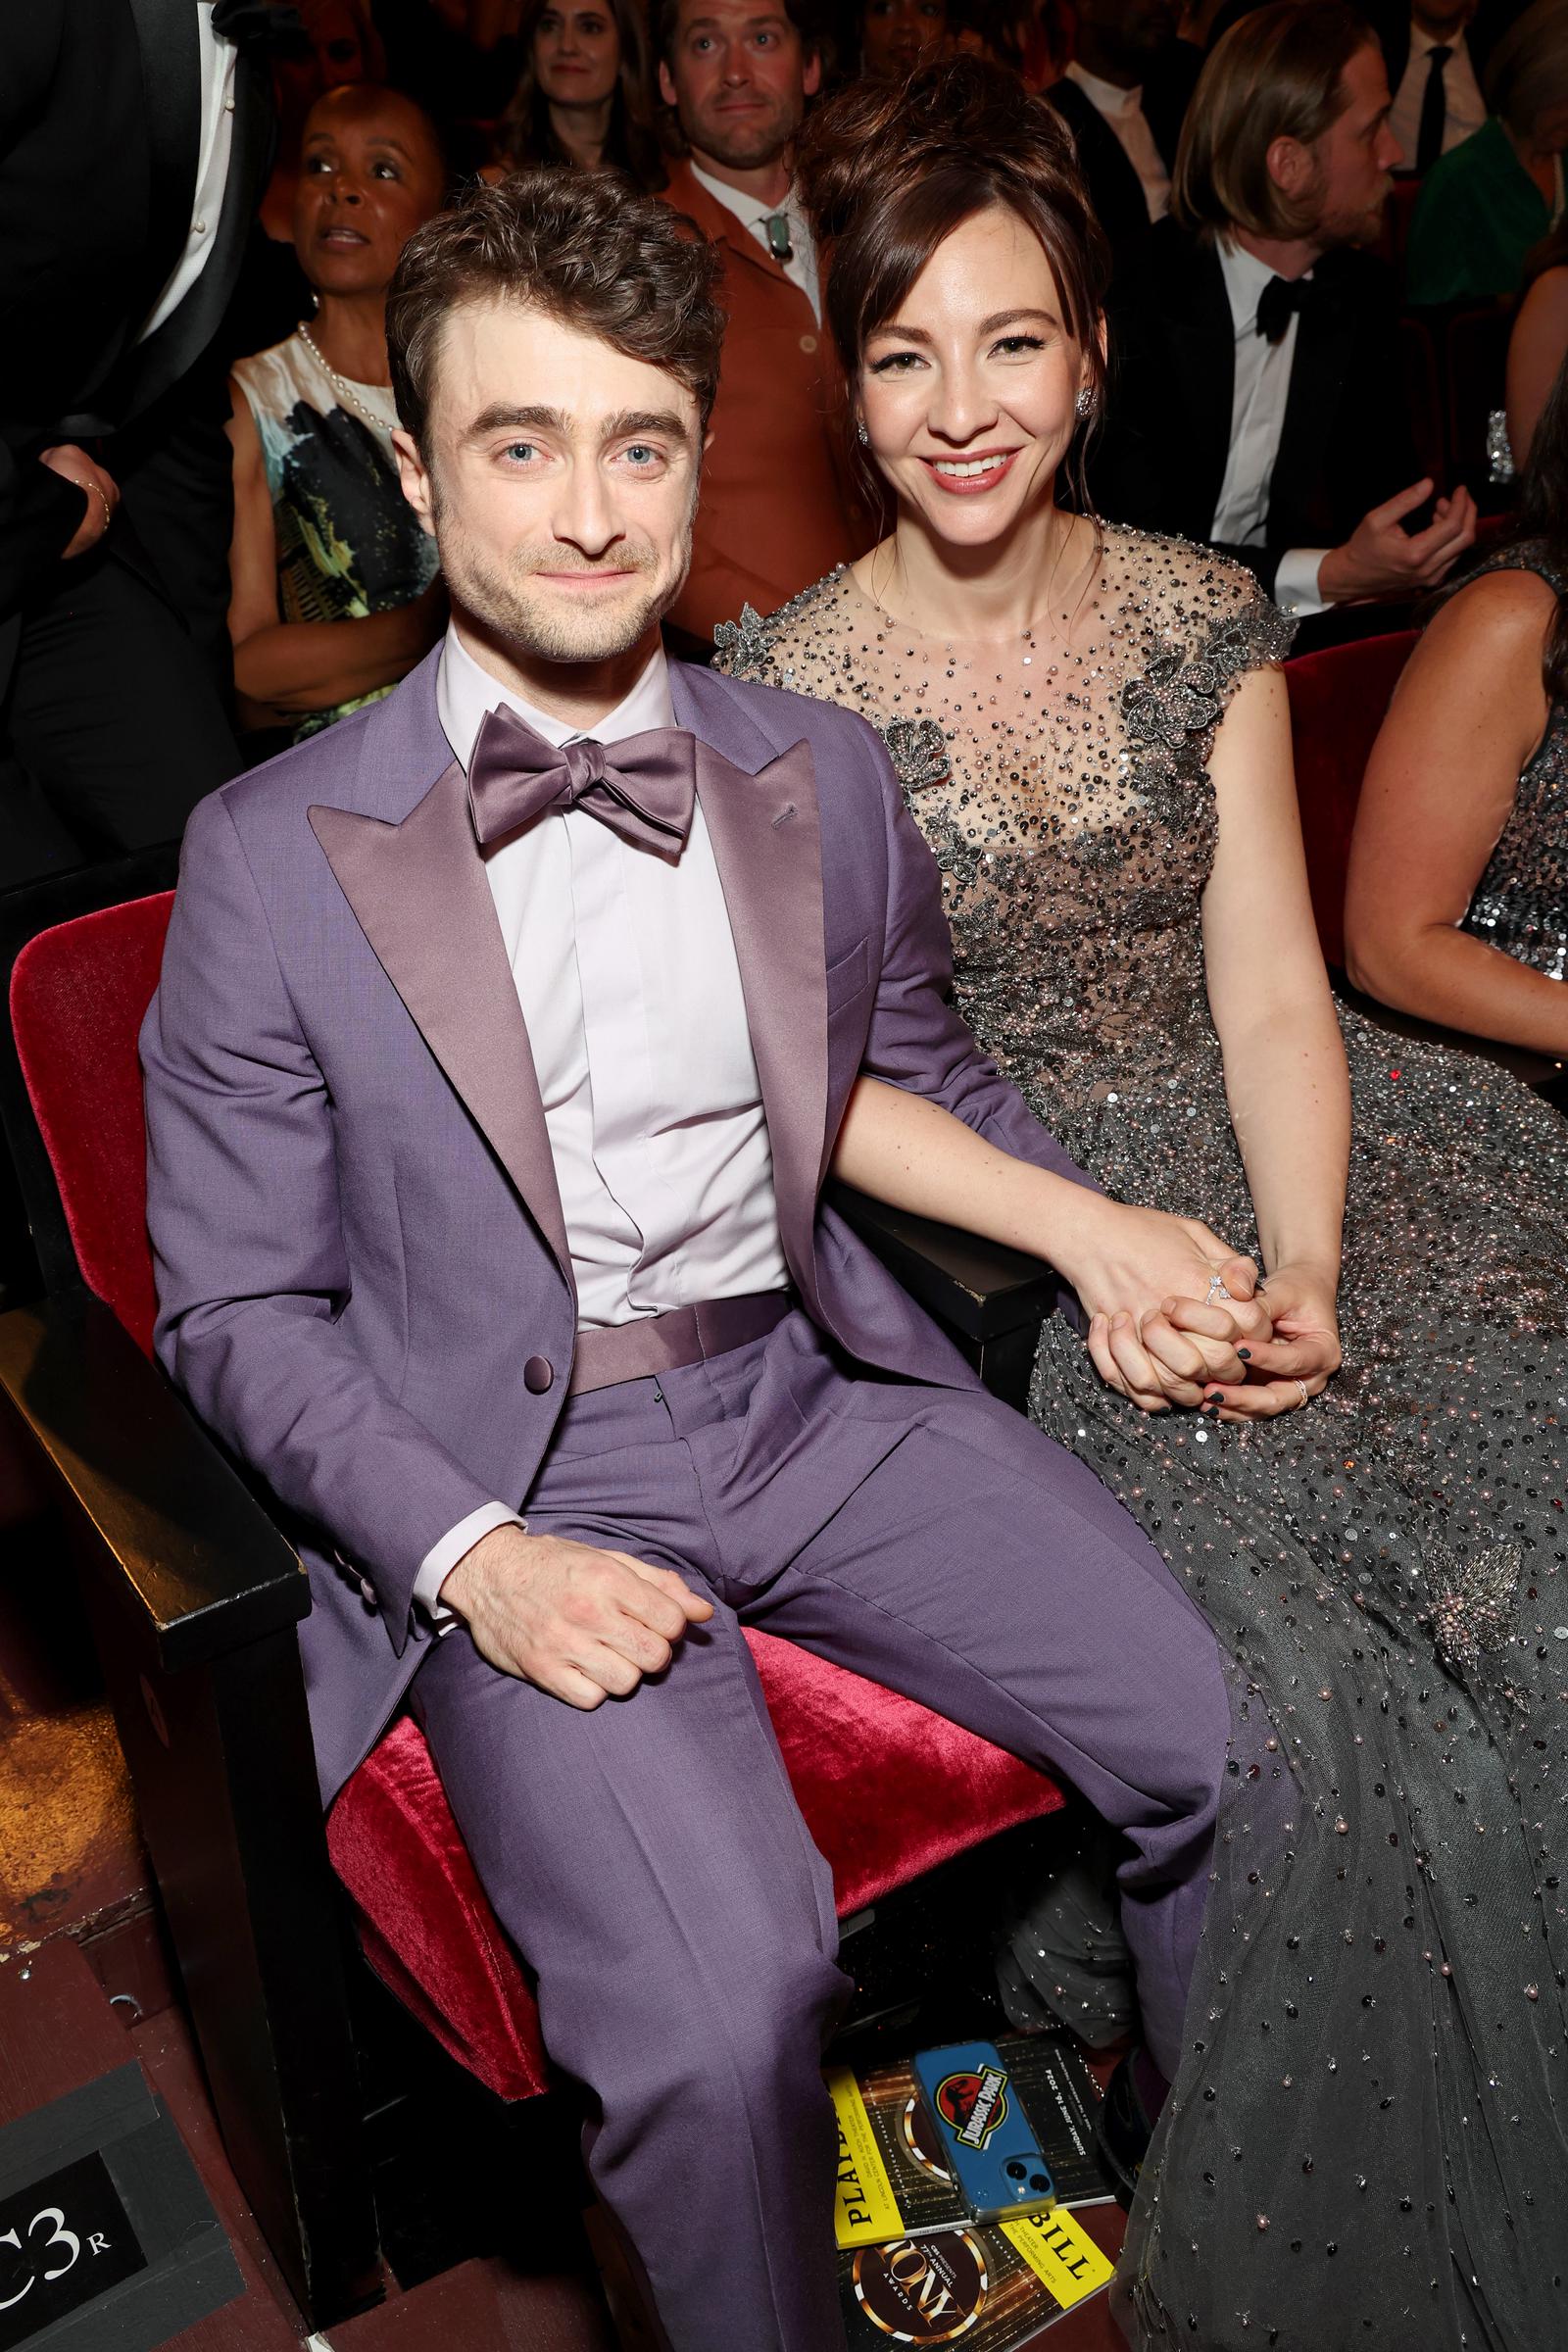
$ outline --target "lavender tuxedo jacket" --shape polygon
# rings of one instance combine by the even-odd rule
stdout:
[[[565,1397],[577,1325],[570,1259],[529,1042],[469,818],[464,777],[439,725],[434,653],[391,696],[204,801],[190,819],[159,990],[142,1030],[160,1358],[210,1429],[270,1483],[301,1546],[314,1593],[301,1641],[323,1794],[329,1800],[379,1736],[432,1638],[410,1604],[413,1580],[428,1548],[470,1511],[497,1497],[522,1507]],[[770,1138],[783,1249],[804,1307],[858,1359],[915,1381],[969,1389],[976,1376],[819,1195],[851,1085],[862,1069],[935,1099],[1015,1155],[1079,1176],[945,1001],[952,970],[937,871],[873,729],[842,709],[678,664],[671,681],[677,722],[698,738],[697,786],[726,897]]]

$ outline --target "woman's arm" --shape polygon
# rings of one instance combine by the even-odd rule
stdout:
[[[1294,782],[1287,692],[1277,667],[1248,675],[1217,733],[1209,766],[1217,801],[1218,842],[1201,912],[1209,1003],[1223,1055],[1227,1099],[1255,1212],[1275,1341],[1253,1351],[1250,1383],[1225,1394],[1225,1416],[1263,1417],[1304,1402],[1338,1368],[1340,1356],[1335,1314],[1349,1141],[1349,1089],[1343,1046],[1312,917]]]
[[[1516,468],[1523,471],[1542,411],[1568,349],[1568,266],[1543,270],[1526,295],[1512,328],[1507,353],[1505,403],[1509,443]]]
[[[230,555],[229,631],[234,649],[236,685],[253,723],[262,724],[334,706],[399,681],[434,643],[445,625],[445,596],[439,578],[411,603],[382,613],[338,621],[283,622],[279,615],[272,509],[259,435],[241,388],[231,384],[232,415],[227,428],[234,453],[235,514]]]
[[[1458,927],[1513,805],[1518,776],[1540,743],[1549,715],[1542,669],[1544,641],[1556,605],[1552,589],[1533,572],[1490,573],[1459,592],[1435,617],[1405,670],[1367,767],[1351,850],[1346,917],[1348,966],[1355,984],[1393,1006],[1463,1030],[1552,1055],[1568,1052],[1568,989]]]
[[[1199,1221],[1124,1204],[998,1148],[941,1104],[911,1090],[862,1075],[852,1092],[830,1164],[837,1177],[879,1200],[1048,1258],[1070,1283],[1091,1317],[1089,1347],[1102,1378],[1149,1410],[1172,1401],[1196,1405],[1211,1370],[1240,1381],[1245,1370],[1234,1349],[1239,1337],[1254,1344],[1269,1331],[1267,1313],[1250,1302],[1256,1269]],[[1161,1310],[1162,1300],[1197,1300],[1193,1329],[1176,1332]],[[1222,1270],[1233,1302],[1228,1309],[1202,1307],[1212,1275]]]

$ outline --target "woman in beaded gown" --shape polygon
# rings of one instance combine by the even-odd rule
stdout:
[[[1289,629],[1248,572],[1194,546],[1093,525],[1056,503],[1101,386],[1095,231],[1058,130],[1003,76],[967,62],[919,76],[902,97],[847,91],[816,119],[802,176],[833,257],[827,299],[865,443],[899,503],[893,537],[763,620],[750,612],[720,634],[721,666],[858,710],[881,732],[944,876],[960,1010],[1050,1128],[1112,1194],[1195,1214],[1263,1262],[1274,1339],[1253,1348],[1248,1388],[1172,1387],[1132,1331],[1047,1325],[1031,1392],[1034,1417],[1092,1465],[1187,1579],[1232,1662],[1233,1711],[1266,1732],[1275,1773],[1234,1759],[1184,2056],[1141,2174],[1115,2296],[1128,2337],[1229,2352],[1471,2347],[1544,2352],[1568,2342],[1568,1925],[1563,1908],[1568,1549],[1568,1127],[1499,1069],[1345,1020],[1342,1052],[1307,908],[1278,664]],[[1166,1368],[1181,1371],[1172,1334],[1202,1335],[1205,1310],[1167,1301]],[[1078,1997],[1055,1952],[1055,1999]]]

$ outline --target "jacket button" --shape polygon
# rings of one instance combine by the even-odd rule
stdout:
[[[372,1610],[378,1609],[378,1600],[374,1586],[369,1579],[362,1577],[359,1581],[361,1596],[364,1602]]]
[[[531,1394],[542,1395],[551,1388],[554,1378],[553,1367],[547,1358],[536,1355],[527,1359],[523,1369],[524,1386]]]
[[[807,354],[813,354],[817,348],[817,337],[812,334],[803,334],[800,338],[800,349]]]

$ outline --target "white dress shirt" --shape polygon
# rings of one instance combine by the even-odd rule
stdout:
[[[729,918],[710,835],[699,805],[683,854],[675,863],[628,843],[582,808],[547,814],[489,853],[485,869],[529,1036],[577,1287],[579,1328],[603,1328],[714,1298],[785,1288],[789,1279],[778,1227],[770,1148]],[[588,734],[605,744],[674,723],[665,655],[659,649],[625,699],[591,730],[576,729],[538,710],[493,677],[448,628],[437,680],[438,715],[455,756],[466,767],[483,717],[503,703],[555,746]],[[494,1526],[522,1521],[499,1501],[468,1516],[425,1555],[413,1593],[432,1613],[441,1582],[466,1550]]]
[[[1264,545],[1272,480],[1286,411],[1300,319],[1293,311],[1281,341],[1273,345],[1255,329],[1259,297],[1275,272],[1239,244],[1222,236],[1217,245],[1233,320],[1235,343],[1231,438],[1225,472],[1209,535],[1216,541],[1247,547]],[[1289,613],[1303,618],[1327,609],[1319,587],[1319,569],[1327,549],[1292,549],[1281,558],[1275,577],[1274,600]]]
[[[1446,105],[1443,152],[1446,153],[1480,128],[1486,117],[1486,106],[1475,75],[1463,30],[1443,43],[1411,20],[1409,60],[1392,104],[1389,126],[1403,154],[1405,169],[1415,169],[1420,121],[1430,73],[1428,61],[1433,48],[1446,45],[1452,52],[1442,69]]]
[[[821,289],[816,252],[810,229],[793,185],[781,204],[769,206],[703,172],[693,160],[691,167],[694,176],[705,189],[750,230],[764,250],[772,251],[763,221],[782,213],[789,222],[793,258],[780,264],[787,276],[806,294],[818,324],[821,320]]]
[[[1142,87],[1121,88],[1092,74],[1075,61],[1067,66],[1065,74],[1081,88],[1121,144],[1141,181],[1151,223],[1162,219],[1169,209],[1170,177],[1142,106]]]
[[[194,0],[198,31],[200,90],[200,130],[197,173],[190,225],[182,254],[135,338],[143,342],[173,313],[206,267],[221,211],[232,148],[235,75],[238,54],[233,42],[216,35],[213,28],[213,0]]]

